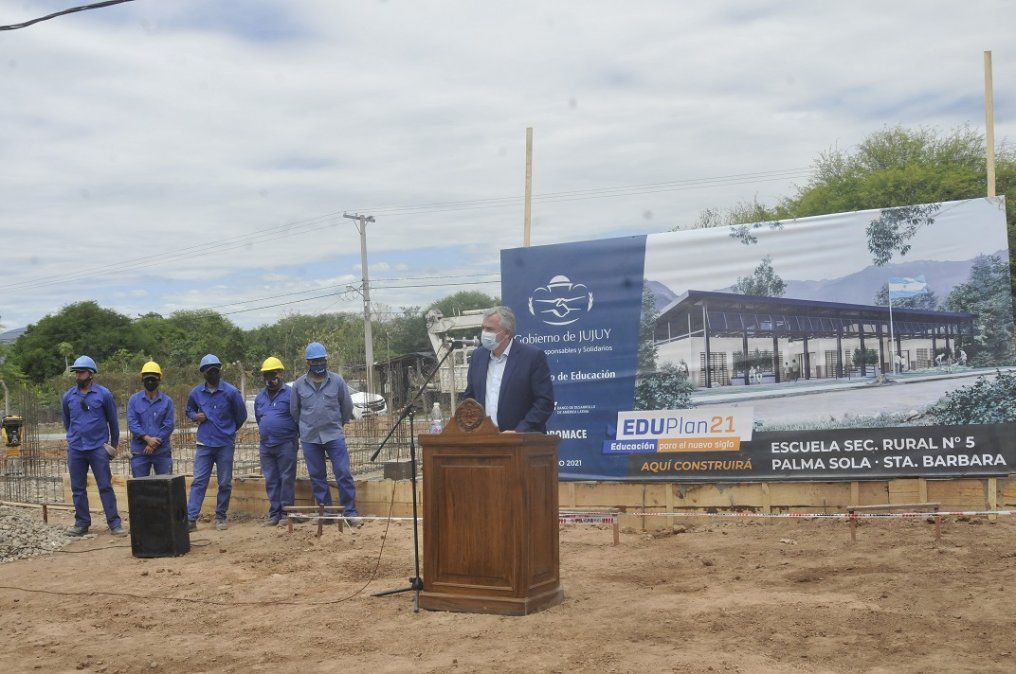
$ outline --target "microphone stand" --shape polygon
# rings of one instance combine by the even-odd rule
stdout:
[[[375,461],[386,444],[406,418],[410,418],[410,451],[412,498],[415,575],[409,579],[409,586],[379,592],[372,595],[378,597],[405,592],[415,592],[414,603],[414,612],[419,612],[419,601],[420,593],[423,588],[423,581],[420,570],[419,526],[418,519],[416,454],[415,435],[415,404],[422,396],[427,386],[456,347],[455,342],[446,342],[447,350],[434,369],[426,378],[411,400],[403,409],[399,417],[387,435],[370,458],[371,463]]]

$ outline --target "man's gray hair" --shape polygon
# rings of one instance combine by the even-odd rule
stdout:
[[[516,319],[512,310],[506,306],[497,306],[485,311],[483,315],[483,321],[495,315],[499,317],[501,328],[510,331],[514,336],[516,325]]]

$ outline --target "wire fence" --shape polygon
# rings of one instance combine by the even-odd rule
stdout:
[[[63,479],[67,474],[67,447],[62,425],[52,421],[53,410],[39,402],[37,393],[25,387],[11,391],[12,407],[24,420],[20,449],[16,452],[7,447],[7,455],[0,467],[0,500],[33,503],[64,501]],[[356,418],[344,427],[353,477],[364,479],[381,475],[384,461],[391,459],[408,458],[411,432],[408,419],[399,424],[376,460],[372,462],[370,458],[391,430],[398,417],[392,414]],[[172,394],[176,413],[176,426],[171,442],[174,474],[193,474],[196,426],[185,414],[186,394]],[[252,418],[237,432],[234,455],[234,478],[261,477],[259,431]],[[113,475],[130,476],[129,432],[123,415],[126,400],[116,395],[120,414],[121,436],[118,457],[110,462]],[[426,431],[429,423],[422,413],[415,421],[414,435]],[[303,455],[298,452],[297,477],[308,477]]]

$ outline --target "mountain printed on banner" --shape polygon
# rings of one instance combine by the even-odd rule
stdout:
[[[800,299],[859,304],[873,304],[875,296],[890,277],[905,277],[914,278],[923,275],[929,288],[943,302],[954,287],[967,281],[974,259],[962,261],[947,261],[917,260],[900,262],[879,267],[872,265],[860,271],[839,278],[814,281],[787,280],[785,296]],[[1005,250],[992,254],[1004,260],[1009,258]]]
[[[860,271],[839,278],[816,280],[786,280],[785,297],[789,298],[853,304],[872,305],[879,290],[892,277],[916,277],[922,274],[927,281],[928,287],[941,301],[945,301],[950,291],[957,285],[967,281],[974,259],[958,261],[913,260],[889,264],[882,267],[871,265]],[[646,287],[654,298],[657,311],[669,305],[678,295],[663,283],[646,279]],[[1007,251],[998,251],[992,255],[1007,260]],[[720,292],[734,292],[733,286],[715,289]],[[694,290],[710,290],[695,287]]]

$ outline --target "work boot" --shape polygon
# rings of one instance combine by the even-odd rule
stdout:
[[[196,522],[195,520],[188,520],[188,532],[193,532],[197,531],[197,527]]]
[[[66,534],[71,536],[80,537],[88,533],[89,527],[85,526],[76,525],[66,530]]]
[[[215,522],[215,526],[216,530],[221,531],[228,529],[228,524],[226,520],[222,519],[217,519]]]
[[[269,517],[265,519],[264,525],[268,527],[275,527],[279,525],[280,519],[276,517]]]
[[[122,525],[119,525],[110,529],[111,535],[118,537],[123,537],[127,535],[127,532]]]

